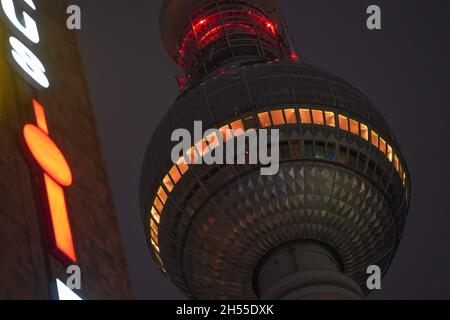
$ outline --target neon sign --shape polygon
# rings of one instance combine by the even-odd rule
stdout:
[[[16,64],[24,74],[32,80],[31,83],[39,88],[48,88],[50,85],[49,81],[46,75],[46,70],[43,64],[37,56],[22,42],[14,36],[9,36],[9,42],[11,49],[11,55]],[[25,40],[34,44],[38,44],[40,41],[37,25],[34,19],[24,11],[20,12],[22,16],[19,20],[14,0],[1,0],[3,11],[8,21],[21,35],[25,37]],[[31,10],[35,11],[36,7],[33,0],[16,0],[26,4]]]
[[[64,188],[72,185],[72,172],[62,152],[50,137],[44,109],[42,105],[33,99],[33,105],[36,117],[37,125],[27,124],[23,130],[23,135],[27,146],[32,156],[43,171],[43,176],[52,232],[52,250],[54,255],[66,263],[75,263],[77,260],[65,197]]]
[[[30,153],[41,170],[44,187],[45,199],[44,204],[47,212],[50,229],[51,251],[63,264],[71,264],[77,262],[77,258],[68,213],[64,189],[72,185],[72,172],[62,152],[50,137],[44,108],[38,101],[34,100],[32,102],[36,119],[36,125],[28,124],[23,128],[23,137]],[[49,88],[49,81],[45,73],[45,67],[39,59],[24,43],[28,42],[31,45],[40,43],[40,37],[36,22],[25,10],[36,11],[36,6],[33,0],[0,0],[4,15],[7,21],[22,37],[23,42],[12,35],[8,38],[11,49],[11,55],[14,66],[19,67],[19,71],[32,85],[41,88]]]

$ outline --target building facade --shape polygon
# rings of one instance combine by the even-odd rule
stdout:
[[[83,299],[128,299],[132,297],[130,282],[116,215],[89,95],[83,72],[75,31],[70,31],[66,26],[66,15],[67,3],[62,0],[43,1],[16,0],[1,2],[0,9],[0,299],[58,299],[55,288],[56,278],[65,283],[69,276],[66,272],[69,265],[79,266],[81,271],[81,290],[74,291]]]
[[[410,201],[410,182],[406,163],[392,130],[370,100],[354,86],[332,74],[301,61],[284,24],[278,0],[169,0],[164,3],[161,13],[161,32],[165,49],[184,72],[178,77],[181,93],[152,136],[143,165],[141,183],[141,209],[148,243],[162,272],[190,298],[205,299],[361,299],[369,293],[366,283],[368,266],[377,265],[384,274],[388,269],[402,236]],[[274,128],[279,131],[279,148],[269,147],[272,153],[279,152],[280,170],[274,176],[262,176],[260,170],[263,165],[245,164],[195,164],[203,155],[218,152],[218,139],[228,144],[248,132]],[[173,161],[172,151],[176,144],[172,139],[172,133],[179,128],[185,128],[194,136],[194,121],[202,121],[204,129],[218,129],[217,133],[193,141],[190,149]],[[234,137],[225,136],[225,130],[234,130]]]

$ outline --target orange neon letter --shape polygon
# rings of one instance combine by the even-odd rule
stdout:
[[[54,245],[57,252],[57,256],[63,255],[65,259],[69,259],[73,263],[77,261],[71,228],[69,220],[65,196],[63,187],[69,187],[72,183],[72,174],[69,166],[63,154],[50,137],[44,109],[36,100],[32,100],[37,123],[37,126],[29,124],[25,126],[23,132],[26,143],[32,155],[44,172],[44,179],[53,233]]]

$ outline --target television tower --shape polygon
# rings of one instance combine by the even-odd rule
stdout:
[[[181,93],[157,128],[149,144],[143,165],[140,191],[142,212],[146,236],[154,258],[164,274],[189,297],[197,299],[363,299],[367,293],[367,267],[378,264],[384,274],[390,265],[402,235],[410,203],[410,181],[406,163],[394,134],[383,117],[364,94],[350,84],[327,72],[301,61],[287,32],[277,0],[167,0],[163,6],[160,19],[162,38],[166,50],[184,72],[177,77]],[[170,157],[175,143],[170,141],[174,129],[185,128],[193,134],[193,123],[202,120],[204,128],[228,129],[278,129],[280,134],[280,170],[275,176],[262,176],[258,165],[191,165],[186,159],[198,158],[205,152],[213,152],[215,147],[208,139],[194,141],[189,153],[174,163]]]

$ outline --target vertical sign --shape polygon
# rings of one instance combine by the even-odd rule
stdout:
[[[23,128],[23,133],[26,144],[31,154],[43,171],[43,176],[48,208],[53,236],[52,239],[52,252],[65,263],[75,263],[77,260],[65,197],[64,188],[72,185],[72,172],[62,152],[50,137],[44,109],[42,105],[33,99],[33,104],[37,125],[28,124]]]

